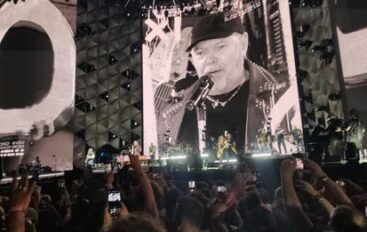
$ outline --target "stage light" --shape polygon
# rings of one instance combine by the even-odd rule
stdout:
[[[114,139],[118,137],[117,135],[110,131],[108,131],[108,141],[114,140]]]
[[[107,91],[103,92],[103,93],[99,95],[99,97],[108,102],[109,100],[109,95],[108,91]]]
[[[108,60],[108,61],[110,65],[115,63],[119,61],[114,57],[115,56],[109,55]]]
[[[205,158],[209,157],[209,154],[208,153],[205,153],[201,154],[202,159],[203,158]]]
[[[166,157],[162,157],[159,159],[164,160],[180,160],[185,159],[188,157],[185,155],[175,155],[173,156]]]
[[[139,125],[141,124],[136,121],[132,119],[131,122],[131,129],[133,129],[139,126],[141,126]]]
[[[121,85],[122,88],[128,91],[132,90],[131,89],[131,85],[130,81],[128,81],[124,83]]]
[[[239,161],[236,159],[224,159],[222,160],[215,160],[214,163],[235,163]]]
[[[295,8],[300,6],[300,0],[290,0],[289,3],[290,6]]]
[[[141,51],[141,42],[139,41],[135,41],[137,42],[133,42],[130,47],[130,55],[133,56],[134,56]]]
[[[311,6],[312,0],[303,0],[302,3],[302,7],[304,7]]]
[[[130,69],[128,69],[124,70],[122,73],[121,71],[121,75],[125,76],[127,79],[132,80],[133,80],[139,77],[139,74],[136,72]]]
[[[250,156],[255,157],[267,157],[271,156],[271,153],[254,153]]]

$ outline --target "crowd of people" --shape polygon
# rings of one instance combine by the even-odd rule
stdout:
[[[28,180],[26,176],[14,179],[11,192],[7,194],[3,191],[0,201],[0,224],[2,231],[20,232],[27,231],[97,231],[120,232],[140,231],[153,232],[170,231],[191,232],[202,231],[225,232],[246,232],[329,231],[342,232],[367,231],[367,223],[365,213],[367,202],[367,195],[363,187],[346,179],[332,180],[316,162],[307,159],[299,160],[291,158],[283,160],[279,168],[280,186],[274,190],[274,195],[261,185],[261,181],[255,171],[241,164],[231,180],[217,180],[213,182],[193,181],[185,188],[165,170],[143,170],[138,156],[130,155],[130,164],[117,173],[109,172],[96,174],[87,168],[73,171],[74,175],[67,175],[66,182],[60,181],[53,187],[44,187],[33,180]],[[111,208],[109,192],[119,193],[118,202],[114,212]]]

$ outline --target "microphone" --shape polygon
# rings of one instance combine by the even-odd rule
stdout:
[[[207,75],[200,78],[199,82],[200,82],[197,88],[186,105],[186,108],[190,111],[194,110],[195,107],[205,99],[209,92],[212,88],[214,84],[214,83],[211,76]]]

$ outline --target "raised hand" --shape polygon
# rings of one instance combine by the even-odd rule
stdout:
[[[130,163],[131,167],[134,169],[137,174],[142,174],[140,173],[144,171],[142,170],[139,158],[139,156],[133,155],[129,155]]]
[[[23,176],[19,181],[16,177],[14,177],[12,187],[12,194],[10,202],[10,212],[14,211],[18,211],[26,213],[28,209],[32,194],[34,191],[36,187],[36,182],[32,182],[30,185],[27,176]]]
[[[254,176],[251,172],[247,171],[248,172],[243,172],[237,173],[233,180],[232,185],[232,191],[237,192],[239,196],[243,197],[244,196],[248,193],[247,192],[254,190],[256,187],[256,185],[254,181]]]
[[[313,172],[316,177],[321,178],[327,176],[320,166],[315,162],[311,160],[307,159],[306,159],[303,161],[305,169],[308,169]]]
[[[292,177],[295,171],[295,161],[288,159],[287,159],[283,161],[281,165],[281,175],[285,177]]]
[[[296,186],[300,188],[305,192],[312,196],[314,196],[318,195],[318,193],[311,184],[305,181],[301,180],[297,180],[296,182]]]

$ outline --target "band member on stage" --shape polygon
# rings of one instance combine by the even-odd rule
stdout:
[[[131,152],[132,154],[138,156],[142,155],[142,148],[140,144],[139,145],[139,141],[135,140],[133,143],[132,149]]]
[[[263,110],[259,108],[256,103],[256,99],[261,85],[267,81],[276,83],[275,79],[267,70],[247,59],[248,40],[248,36],[240,17],[231,18],[229,19],[225,17],[225,13],[217,13],[202,17],[193,27],[191,35],[191,42],[187,49],[190,55],[192,64],[195,69],[197,74],[197,78],[185,78],[177,83],[178,86],[185,86],[183,93],[182,99],[187,99],[180,102],[184,107],[196,90],[193,86],[202,79],[209,76],[213,83],[213,85],[208,94],[208,97],[204,100],[206,105],[206,134],[208,138],[211,136],[219,137],[218,128],[227,128],[229,133],[233,134],[233,140],[240,151],[243,151],[246,144],[249,144],[256,141],[257,130],[262,127],[265,120]],[[186,111],[183,116],[178,114],[173,116],[170,125],[178,124],[177,139],[198,146],[198,120],[197,113],[194,109],[193,111]],[[165,127],[168,115],[158,112],[157,118],[158,124],[158,128]],[[251,118],[251,123],[247,123],[248,120],[247,115]],[[165,107],[161,107],[163,112]],[[162,92],[158,90],[155,92]]]
[[[236,148],[235,142],[232,142],[231,140],[231,136],[226,130],[224,134],[225,135],[220,135],[218,139],[217,153],[217,157],[220,161],[224,157],[225,159],[229,159],[231,156],[239,154]]]
[[[281,128],[280,125],[278,125],[275,131],[275,135],[277,140],[278,149],[280,154],[284,154],[283,153],[284,152],[286,154],[287,152],[285,141],[285,133],[284,129]],[[282,151],[281,146],[282,148],[282,145],[284,150],[282,153]]]
[[[295,146],[296,146],[296,151],[299,152],[303,150],[302,147],[303,147],[302,142],[302,131],[300,129],[296,128],[295,127],[292,131],[292,134]]]
[[[93,148],[89,148],[86,156],[85,162],[85,166],[87,167],[90,166],[88,167],[93,167],[95,162],[95,151],[94,153]]]
[[[151,143],[149,147],[149,154],[150,158],[155,160],[159,158],[155,156],[157,156],[157,146],[152,143]]]

